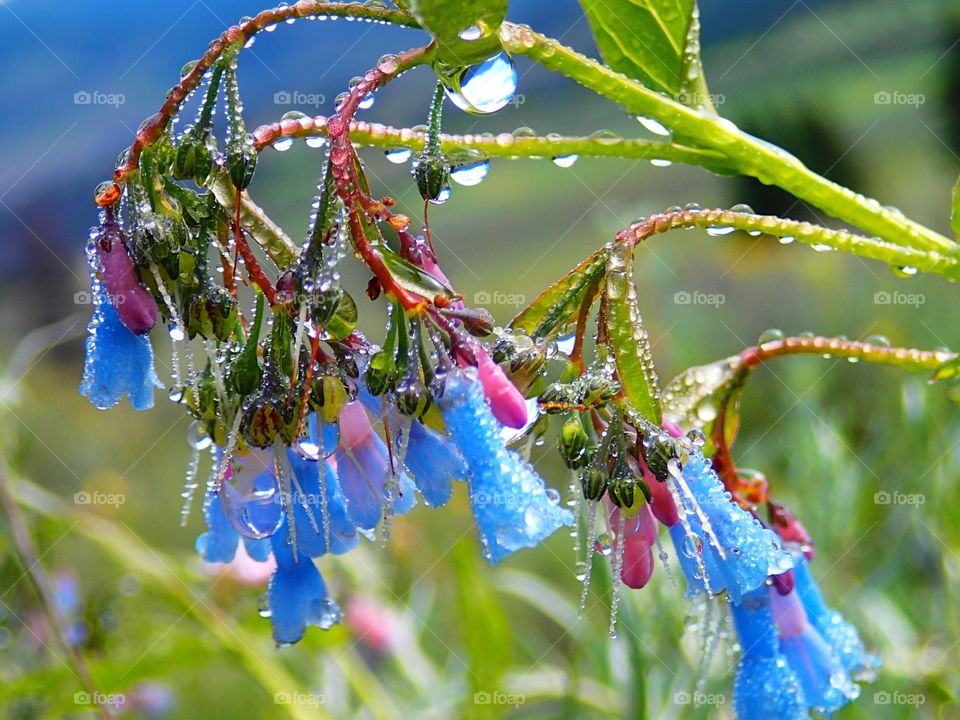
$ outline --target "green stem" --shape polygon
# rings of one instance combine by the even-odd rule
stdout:
[[[944,252],[912,248],[871,237],[861,236],[842,230],[832,230],[808,223],[749,213],[714,209],[710,210],[687,210],[656,214],[620,233],[617,238],[619,242],[640,243],[655,234],[661,234],[677,228],[696,227],[756,231],[779,237],[791,237],[818,250],[839,250],[882,261],[895,268],[910,268],[915,271],[932,272],[951,278],[960,277],[960,246]]]
[[[700,166],[717,173],[732,174],[735,170],[720,153],[668,142],[627,138],[615,136],[570,136],[552,135],[533,137],[518,136],[508,133],[495,134],[458,135],[440,134],[440,149],[446,154],[476,150],[489,157],[520,158],[550,158],[576,155],[587,157],[607,157],[671,161]],[[350,134],[353,144],[384,148],[408,148],[417,152],[422,151],[427,143],[427,133],[360,121],[352,124]],[[279,122],[259,127],[254,132],[255,146],[258,151],[284,138],[326,137],[326,117],[318,116],[313,118],[302,118],[296,122]]]
[[[532,30],[505,22],[499,33],[506,49],[512,53],[524,55],[550,69],[560,73],[620,105],[629,113],[654,117],[671,130],[676,138],[690,138],[706,149],[720,152],[737,172],[777,186],[832,216],[897,245],[913,247],[920,250],[953,251],[957,244],[930,229],[910,220],[897,211],[885,208],[877,201],[856,193],[813,172],[791,154],[764,141],[744,133],[728,120],[680,104]]]
[[[789,337],[745,349],[740,355],[740,359],[745,369],[749,370],[773,358],[791,355],[815,355],[853,359],[875,364],[883,364],[914,372],[921,371],[933,372],[944,364],[958,357],[957,353],[946,351],[924,351],[912,348],[892,347],[867,341],[857,341],[819,336]]]

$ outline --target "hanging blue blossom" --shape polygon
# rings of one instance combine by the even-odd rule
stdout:
[[[841,613],[828,607],[825,603],[816,582],[812,576],[807,560],[801,553],[795,556],[794,574],[795,582],[795,593],[799,596],[811,624],[822,636],[839,658],[845,670],[859,679],[871,680],[881,663],[877,656],[867,653],[855,627],[843,618]]]
[[[339,419],[340,433],[340,442],[334,455],[340,486],[347,501],[347,508],[350,518],[359,529],[371,531],[379,524],[391,474],[388,452],[385,443],[373,429],[361,402],[353,402],[344,406]],[[396,479],[396,486],[393,490],[393,513],[399,515],[407,513],[417,504],[415,490],[406,473],[399,472]]]
[[[739,604],[730,605],[741,653],[735,674],[733,701],[738,720],[808,720],[807,705],[799,679],[780,651],[766,585],[743,595]]]
[[[859,689],[850,679],[838,657],[816,629],[810,624],[795,589],[783,595],[776,587],[769,590],[772,616],[778,631],[780,650],[800,680],[807,706],[821,713],[834,712],[859,695]]]
[[[287,456],[300,488],[293,488],[291,500],[287,507],[288,514],[292,507],[296,528],[298,552],[309,557],[319,557],[327,553],[342,554],[356,546],[359,538],[356,526],[348,514],[346,503],[337,478],[329,464],[323,463],[324,473],[323,492],[320,481],[318,461],[305,458],[291,450],[287,450]],[[326,543],[329,537],[329,549]]]
[[[322,577],[311,559],[302,555],[294,556],[290,541],[289,530],[285,517],[280,528],[270,539],[277,564],[277,568],[269,583],[268,600],[273,639],[279,646],[289,646],[299,641],[303,636],[309,624],[328,629],[340,621],[340,611],[336,602],[329,598],[327,589]]]
[[[557,500],[548,496],[543,480],[514,452],[506,448],[501,437],[501,426],[493,416],[475,372],[469,369],[451,371],[447,376],[442,397],[437,401],[447,428],[469,468],[468,484],[472,509],[489,560],[493,565],[522,547],[534,547],[560,527],[572,524],[573,518],[570,512],[558,506]]]
[[[461,481],[466,479],[468,471],[466,464],[455,443],[449,438],[417,421],[410,421],[409,426],[409,438],[404,463],[413,478],[415,484],[428,506],[435,507],[443,507],[452,497],[452,481],[456,480]],[[369,412],[375,413],[380,411],[381,406],[380,401],[365,390],[361,390],[358,396]],[[392,407],[388,407],[388,422],[392,421],[394,411]]]
[[[776,533],[762,526],[755,517],[734,503],[700,449],[692,451],[681,473],[675,474],[670,481],[676,484],[681,506],[677,510],[685,515],[685,521],[671,528],[671,533],[688,585],[688,596],[708,590],[715,595],[726,589],[732,603],[739,603],[743,594],[762,586],[768,576],[782,573],[792,567],[792,557],[782,548]],[[689,525],[690,536],[685,532],[684,524]],[[703,569],[707,576],[704,583]]]
[[[85,345],[86,355],[80,393],[99,409],[106,409],[116,405],[126,394],[132,407],[137,410],[147,410],[153,406],[153,387],[162,387],[154,369],[153,352],[149,338],[145,335],[134,334],[123,323],[100,282],[94,277],[92,284],[92,294],[94,305],[93,316],[88,326],[88,335]]]

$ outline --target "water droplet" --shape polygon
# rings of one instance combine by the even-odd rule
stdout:
[[[761,345],[782,340],[786,336],[782,330],[775,328],[771,328],[761,333],[758,339],[758,344]]]
[[[265,592],[258,597],[258,614],[264,618],[270,618],[272,614],[269,604],[269,593]]]
[[[192,421],[188,428],[187,439],[189,444],[197,450],[205,450],[211,446],[212,440],[203,426],[197,421]]]
[[[198,64],[198,60],[194,60],[186,63],[182,68],[180,72],[180,80],[182,81],[196,68]]]
[[[451,83],[444,82],[447,94],[453,103],[462,110],[474,114],[490,114],[502,109],[515,95],[518,82],[517,70],[511,58],[502,52],[480,63],[460,70]]]
[[[393,54],[384,54],[379,60],[377,64],[377,69],[383,73],[389,75],[396,73],[399,67],[399,59],[397,55]]]
[[[276,150],[280,152],[284,152],[288,150],[293,146],[294,142],[294,138],[283,138],[273,143],[272,147]]]
[[[641,125],[650,132],[656,135],[666,137],[670,135],[671,131],[659,121],[650,117],[639,115],[636,118]]]
[[[170,387],[168,394],[170,401],[177,403],[181,402],[184,396],[185,388],[181,385],[174,385]]]
[[[460,31],[458,35],[460,39],[467,42],[471,42],[479,39],[483,37],[485,33],[484,27],[479,24],[475,24],[467,27]]]
[[[227,517],[231,524],[242,536],[253,539],[262,539],[270,536],[281,526],[282,514],[277,483],[272,474],[264,473],[250,480],[242,476],[237,478],[237,484],[230,482],[222,482],[221,487],[222,503]]]
[[[650,165],[657,167],[668,167],[673,164],[671,160],[660,158],[654,158],[650,160]]]
[[[436,198],[430,200],[431,203],[437,205],[444,204],[450,197],[452,193],[451,188],[448,186],[442,188],[440,192]]]
[[[735,228],[731,226],[710,226],[706,228],[707,234],[715,237],[724,236],[733,233],[735,230]]]
[[[554,156],[552,160],[555,165],[564,168],[569,168],[578,160],[579,156],[576,154],[570,154],[566,155]]]
[[[918,268],[911,266],[893,266],[891,269],[897,277],[907,278],[912,277],[918,274]]]
[[[407,162],[412,156],[412,149],[399,147],[397,148],[391,148],[386,150],[385,153],[386,158],[392,163],[397,164],[402,164]]]
[[[321,136],[315,136],[311,137],[307,137],[305,140],[306,145],[311,148],[315,149],[324,147],[326,143],[326,139]]]
[[[745,203],[739,203],[734,205],[730,209],[730,211],[733,212],[745,214],[755,214],[755,212],[751,206]]]
[[[829,252],[833,249],[830,245],[823,243],[816,243],[812,245],[813,250],[817,252]]]
[[[185,334],[183,330],[180,326],[176,324],[172,324],[169,328],[169,334],[172,341],[178,342],[184,340]]]
[[[865,339],[864,343],[879,347],[891,347],[891,342],[886,336],[880,335],[871,335]]]
[[[463,186],[474,186],[478,184],[485,178],[489,171],[490,167],[490,161],[485,159],[470,164],[461,166],[451,170],[450,176],[452,180]]]
[[[792,244],[795,240],[794,236],[786,235],[779,238],[779,243],[785,245]]]
[[[371,91],[361,98],[357,105],[358,109],[365,110],[370,108],[374,105],[375,101],[375,96]]]

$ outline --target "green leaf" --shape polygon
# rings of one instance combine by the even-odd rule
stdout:
[[[600,52],[607,65],[655,90],[665,93],[674,98],[697,94],[699,102],[686,102],[692,105],[708,103],[700,69],[699,46],[699,22],[695,0],[580,0],[593,32]]]
[[[463,66],[483,60],[498,52],[501,48],[498,30],[506,16],[507,0],[410,0],[407,4],[420,25],[437,40],[437,59],[446,64],[456,66]],[[460,38],[464,32],[474,28],[480,29],[480,37],[470,40]]]
[[[613,249],[607,262],[604,293],[604,328],[607,342],[613,354],[622,390],[626,398],[636,411],[652,422],[660,424],[662,416],[659,395],[659,381],[653,364],[648,335],[639,312],[632,270],[632,250],[624,244]]]
[[[442,282],[424,270],[414,265],[393,251],[385,245],[380,245],[374,249],[390,271],[398,285],[408,291],[430,300],[439,295],[453,300],[456,296],[454,291]]]
[[[345,339],[355,330],[358,320],[358,309],[355,302],[350,294],[343,290],[340,294],[339,304],[334,315],[327,324],[325,329],[329,336],[334,340],[340,341]]]
[[[684,427],[694,427],[704,429],[709,444],[711,440],[714,424],[722,420],[725,441],[728,445],[732,443],[738,430],[740,417],[739,406],[747,375],[750,371],[738,354],[706,365],[691,367],[676,377],[663,389],[662,402],[664,415]],[[725,407],[725,413],[721,419],[717,414]]]
[[[510,323],[510,327],[517,330],[522,330],[535,337],[542,337],[557,328],[562,328],[574,320],[583,302],[588,299],[592,302],[591,292],[597,293],[596,282],[606,267],[608,250],[602,248],[582,262],[550,286],[519,313]]]

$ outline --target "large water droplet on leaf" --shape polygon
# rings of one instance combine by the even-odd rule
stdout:
[[[513,97],[517,89],[518,77],[515,65],[509,56],[501,52],[482,62],[454,72],[453,78],[441,72],[447,94],[451,101],[463,111],[474,114],[490,114],[502,109]]]

